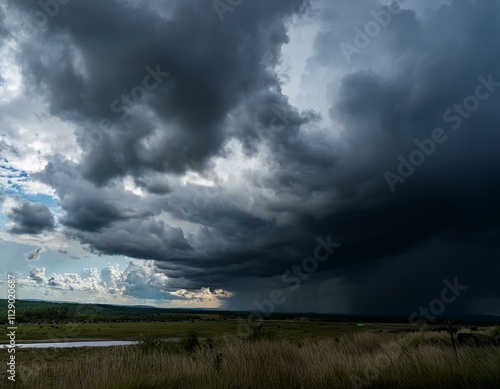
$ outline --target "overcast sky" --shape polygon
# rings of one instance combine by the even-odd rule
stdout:
[[[500,314],[500,164],[498,123],[500,118],[500,3],[495,0],[411,0],[395,2],[380,0],[166,0],[58,0],[4,0],[0,5],[0,165],[1,194],[0,235],[2,280],[11,272],[17,274],[19,298],[157,305],[169,307],[217,307],[248,310],[271,298],[274,288],[286,292],[275,310],[342,313],[409,314],[441,295],[445,279],[468,287],[453,303],[446,306],[446,314]]]

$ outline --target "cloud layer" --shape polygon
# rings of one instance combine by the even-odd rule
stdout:
[[[440,1],[427,8],[403,1],[392,14],[388,5],[376,0],[357,1],[289,0],[244,1],[221,21],[210,1],[132,2],[109,0],[70,1],[28,39],[22,33],[29,28],[31,15],[40,11],[35,2],[8,1],[4,12],[18,17],[19,24],[0,17],[0,24],[10,30],[24,93],[38,96],[48,115],[66,124],[74,132],[79,151],[70,156],[57,152],[46,153],[46,164],[29,178],[52,189],[60,208],[60,231],[96,253],[157,261],[155,266],[178,289],[209,287],[237,292],[228,303],[230,307],[248,307],[254,298],[264,298],[272,287],[282,286],[278,276],[313,252],[318,236],[342,244],[335,260],[324,262],[285,309],[380,311],[391,295],[404,295],[408,302],[394,298],[387,310],[408,311],[446,277],[468,276],[469,294],[456,308],[470,311],[473,302],[500,299],[499,283],[470,269],[498,270],[500,167],[497,150],[500,95],[500,51],[492,38],[500,33],[497,21],[500,5],[495,1]],[[299,81],[302,100],[286,94],[287,73],[283,63],[284,48],[301,51],[290,39],[290,29],[300,30],[312,22],[315,42]],[[25,202],[9,214],[12,234],[36,234],[56,228],[53,215],[45,205]],[[83,278],[46,277],[37,269],[31,278],[55,285],[81,285]],[[427,156],[424,144],[438,127],[443,141]],[[97,284],[109,291],[118,287],[109,268]],[[413,168],[402,166],[421,154],[426,159]],[[346,61],[343,43],[357,48]],[[400,178],[388,186],[387,171]],[[377,32],[369,34],[365,26],[379,24]],[[418,286],[408,287],[418,275]]]
[[[208,304],[217,307],[226,299],[232,296],[232,293],[221,289],[213,290],[206,288],[188,291],[184,289],[175,290],[170,287],[168,277],[158,271],[151,261],[146,261],[142,266],[131,261],[123,272],[118,265],[109,264],[99,272],[97,268],[88,268],[79,273],[53,273],[47,276],[45,267],[30,266],[29,276],[18,281],[21,288],[37,287],[43,293],[54,296],[59,296],[63,293],[74,292],[91,292],[95,298],[101,301],[111,301],[118,299],[131,298],[137,301],[144,300],[177,302],[181,304],[201,305]]]

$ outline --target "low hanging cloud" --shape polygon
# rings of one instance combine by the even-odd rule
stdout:
[[[35,249],[24,254],[24,258],[27,260],[39,260],[41,256],[41,254],[45,251],[45,247],[44,246],[40,246]]]

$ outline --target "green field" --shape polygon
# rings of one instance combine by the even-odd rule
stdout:
[[[16,341],[19,343],[40,340],[51,340],[55,341],[84,339],[107,340],[139,340],[149,336],[154,336],[160,338],[176,338],[184,336],[190,331],[194,331],[201,337],[219,337],[226,336],[233,337],[245,335],[248,328],[236,320],[203,320],[194,322],[166,322],[162,323],[148,322],[116,323],[93,323],[29,325],[19,325],[16,335]],[[372,325],[360,327],[352,323],[327,323],[280,321],[265,321],[263,327],[267,331],[272,332],[274,338],[295,340],[315,338],[336,337],[348,333],[364,331],[381,327]]]

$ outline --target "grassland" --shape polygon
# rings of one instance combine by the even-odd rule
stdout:
[[[142,388],[235,388],[284,388],[289,389],[314,388],[500,388],[500,347],[483,347],[459,346],[456,356],[450,344],[450,339],[447,333],[429,332],[400,334],[365,332],[343,334],[338,338],[295,340],[255,340],[221,339],[196,343],[147,342],[141,345],[100,349],[78,349],[18,350],[18,374],[15,388],[87,389],[92,388],[113,389]],[[0,371],[0,380],[4,381],[5,373]]]
[[[290,314],[278,314],[258,326],[245,324],[248,313],[177,310],[90,305],[23,302],[19,305],[18,316],[28,321],[17,325],[16,342],[96,340],[128,340],[143,341],[138,345],[103,348],[45,349],[16,349],[16,383],[8,382],[6,369],[0,371],[0,387],[47,389],[92,389],[219,388],[248,389],[285,388],[289,389],[344,388],[500,388],[500,327],[480,327],[474,331],[474,342],[458,344],[457,353],[453,349],[450,336],[442,325],[429,326],[426,331],[417,331],[416,327],[404,322],[359,325],[342,317],[315,315],[308,317]],[[8,361],[7,349],[0,351],[2,364]]]
[[[140,340],[151,333],[160,338],[175,338],[184,336],[188,331],[194,331],[201,337],[237,336],[239,326],[242,333],[245,329],[239,320],[222,320],[212,321],[204,320],[193,322],[167,322],[163,323],[155,322],[112,323],[78,323],[72,324],[18,325],[17,338],[18,343],[40,340],[51,341],[66,341],[87,339],[92,340]],[[313,338],[338,337],[346,333],[363,331],[380,328],[382,326],[370,325],[359,327],[353,323],[328,323],[285,321],[265,321],[265,329],[273,333],[274,338],[281,339],[299,340],[307,338]]]

